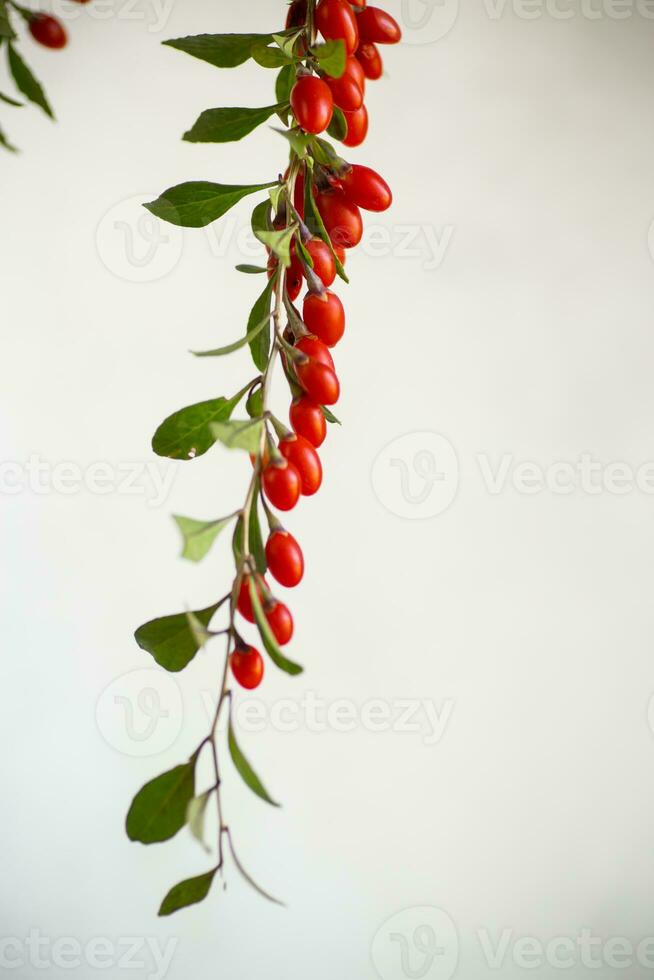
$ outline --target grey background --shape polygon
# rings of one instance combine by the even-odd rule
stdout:
[[[349,261],[348,332],[336,355],[344,392],[324,454],[325,486],[288,521],[308,556],[306,582],[290,597],[298,631],[292,650],[308,669],[296,682],[269,670],[261,697],[270,705],[311,692],[326,700],[424,699],[453,706],[443,737],[430,746],[418,732],[267,731],[242,738],[252,761],[284,809],[272,811],[228,777],[225,802],[243,860],[262,883],[288,902],[288,910],[267,905],[228,870],[228,891],[170,920],[155,919],[158,902],[171,884],[209,865],[188,833],[150,850],[126,842],[121,825],[132,793],[148,778],[185,757],[207,728],[203,692],[214,690],[223,651],[208,652],[177,679],[185,717],[169,702],[179,733],[159,751],[124,752],[125,702],[141,691],[122,675],[152,664],[130,638],[135,626],[153,616],[210,603],[230,574],[226,539],[200,568],[176,561],[179,543],[169,513],[215,518],[240,504],[249,464],[217,450],[191,465],[171,464],[173,491],[155,508],[142,493],[2,493],[0,718],[4,735],[2,935],[23,941],[32,928],[47,937],[177,940],[169,977],[374,977],[371,943],[382,924],[400,910],[434,906],[447,911],[459,933],[459,977],[490,976],[477,931],[549,939],[590,929],[601,938],[652,936],[654,741],[647,717],[652,690],[652,496],[644,492],[488,492],[478,459],[574,463],[582,453],[635,467],[653,458],[652,322],[654,267],[647,239],[654,212],[653,21],[634,8],[625,19],[571,5],[529,20],[510,4],[496,17],[481,3],[403,8],[411,42],[387,53],[388,77],[370,89],[371,135],[350,158],[379,168],[395,189],[394,210],[371,223],[386,230],[392,246],[365,249]],[[2,460],[24,462],[33,452],[50,463],[149,461],[149,436],[163,416],[184,404],[232,391],[252,372],[246,356],[197,363],[185,353],[237,338],[259,285],[231,269],[242,257],[234,236],[223,247],[198,230],[167,242],[172,269],[140,283],[113,223],[114,207],[189,179],[267,181],[283,166],[285,147],[266,127],[239,145],[187,146],[178,139],[202,109],[223,104],[268,104],[273,76],[251,65],[226,73],[159,46],[162,39],[191,33],[276,29],[281,3],[214,4],[190,0],[171,8],[156,30],[151,6],[107,7],[107,20],[86,9],[71,27],[71,48],[58,55],[24,44],[59,113],[56,128],[34,110],[2,110],[4,127],[25,152],[1,162],[3,302]],[[422,521],[395,514],[400,467],[388,465],[373,483],[373,461],[389,442],[415,431],[442,433],[458,458],[458,493],[448,509]],[[443,956],[422,972],[416,948],[413,971],[377,965],[384,980],[451,977]],[[48,965],[39,975],[124,976],[116,960],[104,971]],[[558,977],[552,965],[524,971],[507,952],[501,976]],[[421,227],[452,234],[436,268]],[[402,440],[392,456],[406,462],[415,495],[425,487]],[[139,207],[118,212],[136,233]],[[234,235],[249,219],[247,202],[235,214]],[[604,964],[590,975],[608,977],[625,972]],[[34,976],[26,955],[13,976]],[[132,977],[153,974],[146,954]],[[633,965],[628,976],[648,976],[652,970]],[[401,245],[409,226],[414,254]]]

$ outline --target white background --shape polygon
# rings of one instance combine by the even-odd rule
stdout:
[[[200,567],[183,564],[171,512],[212,519],[240,505],[250,464],[218,448],[193,464],[158,463],[173,489],[154,507],[151,493],[38,491],[2,492],[1,665],[3,880],[2,935],[23,942],[33,928],[47,937],[178,940],[168,977],[362,978],[451,977],[454,940],[425,973],[411,930],[426,905],[446,910],[458,933],[461,978],[491,976],[477,933],[513,930],[501,976],[559,976],[550,964],[525,972],[512,956],[516,937],[628,936],[635,942],[653,933],[654,740],[647,718],[652,690],[653,495],[643,492],[522,492],[510,473],[501,492],[490,493],[482,467],[530,461],[542,469],[586,455],[635,467],[653,459],[652,310],[654,267],[647,236],[654,213],[653,22],[634,9],[621,21],[600,6],[528,19],[510,5],[494,12],[475,0],[459,11],[450,0],[385,56],[389,76],[369,88],[370,138],[351,158],[379,168],[396,192],[393,210],[368,222],[383,233],[348,261],[347,334],[336,353],[344,393],[324,451],[325,487],[287,520],[305,550],[308,569],[303,585],[288,597],[297,623],[292,652],[307,668],[295,681],[269,668],[260,696],[270,705],[311,692],[326,702],[425,699],[450,713],[441,739],[430,745],[419,732],[268,730],[242,736],[243,746],[283,810],[271,810],[231,776],[225,785],[228,817],[245,865],[289,907],[270,906],[242,883],[233,867],[204,905],[161,921],[154,914],[170,885],[210,864],[185,830],[171,843],[147,849],[126,840],[122,824],[131,796],[146,779],[186,758],[207,728],[206,696],[216,687],[223,649],[209,650],[173,681],[148,674],[168,715],[171,737],[129,743],[125,698],[131,699],[136,731],[150,723],[136,701],[143,682],[122,677],[154,663],[131,639],[135,626],[153,616],[206,605],[225,590],[230,566],[226,537]],[[186,353],[238,338],[260,283],[233,271],[250,208],[247,201],[209,233],[162,228],[151,265],[133,265],[149,248],[137,204],[184,180],[266,181],[284,167],[285,146],[266,126],[241,145],[185,145],[179,138],[204,107],[269,104],[273,75],[253,65],[223,72],[160,45],[162,39],[201,32],[258,31],[281,27],[281,3],[215,4],[186,0],[161,15],[145,0],[136,8],[76,9],[68,51],[52,54],[25,40],[21,47],[49,92],[60,119],[55,127],[36,109],[2,109],[2,126],[24,152],[2,156],[2,460],[24,465],[33,453],[48,464],[152,463],[149,439],[160,419],[184,404],[235,391],[253,372],[246,353],[199,363]],[[446,486],[458,493],[444,512],[413,466],[417,454],[435,445],[424,432],[444,435],[457,456],[440,458]],[[386,919],[407,908],[413,973],[373,952],[373,938]],[[89,965],[64,969],[51,961],[38,975],[95,977]],[[624,976],[615,966],[586,969],[577,957],[571,975]],[[35,976],[26,951],[13,976]],[[409,478],[410,497],[398,492],[402,461]],[[447,245],[436,259],[424,231]],[[105,977],[126,975],[115,959]],[[652,973],[634,964],[630,978]]]

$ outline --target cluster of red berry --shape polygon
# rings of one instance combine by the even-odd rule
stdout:
[[[325,407],[337,403],[341,390],[330,350],[342,339],[346,327],[343,303],[331,288],[337,273],[336,260],[344,264],[347,250],[359,244],[364,231],[361,210],[384,212],[393,202],[389,186],[375,170],[339,160],[334,166],[318,165],[308,171],[303,163],[295,177],[292,196],[298,242],[292,241],[290,266],[284,276],[285,299],[296,313],[285,333],[284,368],[294,397],[290,409],[291,432],[284,434],[277,447],[269,443],[262,462],[262,488],[270,504],[282,512],[292,510],[301,495],[314,495],[322,483],[322,466],[317,450],[326,438]],[[343,39],[347,53],[347,66],[341,78],[320,77],[300,69],[289,100],[296,122],[305,133],[316,135],[328,128],[336,105],[344,111],[349,132],[343,141],[348,147],[362,143],[368,131],[368,117],[363,101],[366,78],[378,78],[383,68],[376,43],[395,43],[401,38],[400,28],[391,16],[361,0],[352,5],[344,0],[321,0],[315,11],[316,26],[326,40]],[[303,552],[293,535],[275,524],[265,547],[269,573],[285,588],[297,585],[304,574]],[[280,646],[289,642],[293,633],[293,620],[289,609],[272,595],[266,578],[255,575],[255,587],[271,630]],[[261,683],[264,668],[262,657],[254,647],[239,642],[231,656],[232,675],[244,688],[253,689]],[[331,244],[312,234],[304,223],[307,176],[312,181],[311,194]],[[244,619],[255,623],[248,575],[242,579],[236,606]],[[288,15],[288,27],[305,22],[307,0],[295,0]],[[277,273],[279,260],[271,253],[268,264],[269,277]],[[306,282],[301,318],[293,306]],[[281,214],[278,227],[286,225],[287,214]]]

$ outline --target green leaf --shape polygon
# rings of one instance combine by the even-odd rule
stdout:
[[[290,249],[291,243],[298,226],[294,224],[280,231],[259,231],[255,232],[257,238],[275,254],[287,269],[291,264]]]
[[[246,402],[246,409],[250,418],[257,418],[261,416],[264,410],[263,401],[263,390],[261,385],[252,390]]]
[[[264,267],[246,264],[239,264],[235,267],[238,272],[249,274],[255,274],[266,273],[267,269]]]
[[[263,372],[267,366],[270,349],[271,333],[270,324],[271,302],[276,280],[274,276],[268,282],[265,288],[253,306],[249,316],[247,328],[249,335],[256,324],[263,322],[265,327],[249,341],[252,358],[258,370]]]
[[[5,38],[12,41],[16,36],[11,24],[7,7],[5,0],[0,0],[0,39]]]
[[[202,112],[192,128],[184,134],[183,139],[189,142],[200,143],[223,143],[237,141],[245,137],[268,119],[284,107],[279,104],[258,108],[237,107],[209,109]]]
[[[277,181],[252,185],[225,185],[202,181],[192,181],[167,189],[157,200],[143,204],[152,214],[172,224],[185,227],[204,227],[222,216],[243,198],[254,193],[266,190],[275,185]]]
[[[188,804],[194,795],[195,777],[195,756],[190,761],[164,773],[144,785],[134,798],[128,813],[126,823],[127,834],[130,840],[148,844],[165,841],[173,838],[185,824]]]
[[[260,485],[259,480],[257,480],[254,492],[252,505],[250,511],[249,534],[249,543],[250,551],[255,560],[256,569],[261,575],[265,574],[267,567],[267,562],[259,518],[258,501]]]
[[[268,322],[270,317],[270,312],[266,317],[249,329],[245,336],[237,341],[223,347],[202,352],[193,351],[194,356],[201,357],[206,357],[223,356],[232,353],[248,344],[252,343],[262,331]]]
[[[254,584],[254,577],[250,576],[248,583],[253,610],[259,631],[266,651],[275,665],[282,670],[291,675],[296,675],[302,673],[302,667],[285,657],[277,643],[266,618]]]
[[[0,128],[0,145],[6,149],[11,152],[18,152],[17,148],[12,145],[5,136],[4,132]]]
[[[305,182],[305,214],[304,219],[312,232],[320,237],[328,246],[331,252],[335,262],[337,272],[341,279],[349,284],[349,279],[342,264],[333,248],[333,244],[322,219],[314,200],[312,188],[312,178],[310,170]],[[309,160],[308,163],[313,162]]]
[[[338,106],[334,106],[332,118],[327,130],[328,134],[333,138],[341,142],[347,135],[348,129],[346,118],[343,112]]]
[[[196,877],[185,880],[173,887],[168,893],[161,904],[158,915],[163,917],[170,915],[183,908],[199,903],[207,897],[217,870],[213,869],[209,872]]]
[[[330,40],[322,44],[316,45],[311,48],[311,52],[319,63],[321,68],[332,78],[340,78],[344,73],[346,66],[347,57],[344,40],[339,39],[337,40]]]
[[[296,73],[293,64],[283,66],[276,79],[275,88],[275,96],[279,104],[285,104],[289,102],[290,98],[290,94],[296,80]]]
[[[228,744],[231,757],[235,767],[245,783],[258,797],[275,807],[280,806],[270,796],[239,747],[236,740],[232,724],[231,716],[229,720],[228,739]]]
[[[0,91],[0,101],[5,103],[14,107],[21,107],[25,104],[13,99]]]
[[[298,39],[304,32],[304,27],[292,28],[288,31],[273,35],[273,40],[288,57],[293,57],[296,43]]]
[[[244,524],[242,516],[240,516],[237,521],[232,540],[232,548],[236,566],[239,565],[243,557],[243,530]]]
[[[207,804],[211,795],[211,791],[207,791],[189,801],[186,813],[186,821],[192,835],[203,847],[205,851],[209,852],[204,837],[204,830]]]
[[[173,518],[177,524],[183,537],[184,545],[182,553],[182,557],[195,562],[199,562],[206,556],[218,535],[234,519],[234,515],[219,520],[204,522],[181,516],[173,515]]]
[[[259,450],[263,428],[263,421],[248,419],[213,423],[211,427],[215,438],[228,448],[243,450],[255,456]]]
[[[180,409],[164,420],[157,429],[152,440],[152,448],[157,455],[170,458],[188,460],[203,455],[216,442],[210,428],[211,423],[229,420],[234,409],[249,388],[248,384],[229,400],[222,397],[205,401]]]
[[[54,119],[54,115],[41,85],[11,43],[8,43],[8,62],[10,72],[18,89],[27,99],[40,107],[49,117]]]
[[[152,655],[156,662],[168,671],[179,672],[191,661],[201,647],[197,635],[192,629],[187,613],[180,613],[151,620],[138,628],[135,633],[135,638],[139,647]],[[194,616],[206,628],[221,604],[217,603],[209,607],[194,612]]]
[[[342,424],[338,418],[325,406],[321,406],[323,414],[326,420],[331,423],[340,425]]]
[[[268,47],[264,45],[255,45],[252,49],[251,54],[252,58],[262,67],[275,69],[285,65],[292,64],[295,59],[287,55],[278,47]]]
[[[275,904],[283,906],[285,904],[267,892],[260,886],[256,882],[244,868],[234,849],[231,833],[227,833],[227,837],[228,843],[234,864],[246,882],[263,897]]]
[[[301,158],[305,157],[308,146],[312,144],[313,138],[310,134],[303,133],[299,128],[283,129],[272,127],[274,131],[281,135],[285,139],[289,142],[291,148],[296,155]]]
[[[259,231],[265,231],[270,229],[271,204],[270,199],[264,200],[257,204],[253,210],[251,217],[251,225],[255,237]],[[277,185],[270,189],[274,190]]]
[[[180,50],[217,67],[232,68],[244,63],[251,57],[252,49],[255,45],[266,45],[272,42],[273,34],[230,34],[216,35],[204,34],[163,41],[164,45]]]

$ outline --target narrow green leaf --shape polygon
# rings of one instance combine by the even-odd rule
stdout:
[[[251,56],[261,67],[275,69],[285,65],[292,64],[295,59],[287,55],[278,47],[270,47],[263,45],[256,45],[252,47]]]
[[[282,906],[285,904],[267,892],[260,886],[257,883],[245,869],[235,851],[230,833],[227,838],[232,858],[237,869],[248,884],[263,897],[275,904]]]
[[[325,406],[321,406],[323,414],[326,420],[331,423],[340,425],[342,424],[338,418]]]
[[[25,104],[12,98],[1,92],[0,93],[0,101],[5,103],[14,107],[21,107]]]
[[[18,152],[17,148],[12,145],[5,136],[4,132],[0,128],[0,146],[4,147],[7,150],[14,153]]]
[[[343,112],[338,106],[334,106],[332,118],[327,130],[328,134],[333,138],[341,142],[347,135],[348,129],[346,118]]]
[[[275,665],[282,670],[291,675],[296,675],[304,671],[302,667],[285,657],[277,643],[266,618],[254,584],[254,579],[251,575],[248,584],[253,610],[259,631],[266,651]]]
[[[296,81],[296,73],[294,65],[290,64],[284,66],[279,73],[276,79],[275,88],[275,96],[278,103],[285,104],[289,103],[291,91]],[[284,117],[282,121],[286,121],[287,113],[279,113]]]
[[[263,403],[263,391],[261,385],[252,390],[246,402],[246,409],[250,418],[257,418],[263,415],[264,408]]]
[[[337,40],[330,40],[311,48],[311,52],[319,63],[321,68],[330,76],[334,78],[340,78],[343,74],[345,70],[347,57],[344,40],[339,39]]]
[[[339,259],[334,250],[332,242],[313,198],[311,171],[309,171],[309,177],[305,181],[305,214],[304,219],[312,232],[320,237],[328,246],[331,252],[335,262],[337,272],[341,279],[349,284],[349,279],[342,264]]]
[[[186,821],[192,835],[202,846],[205,851],[209,852],[209,847],[205,844],[204,833],[205,821],[207,804],[211,795],[211,791],[207,791],[189,801],[186,813]]]
[[[266,317],[249,329],[245,336],[237,341],[223,347],[206,351],[193,351],[194,356],[199,357],[211,357],[228,355],[243,347],[247,344],[251,344],[265,327],[269,320],[270,313]]]
[[[311,145],[313,138],[310,134],[303,133],[299,128],[283,129],[272,127],[274,131],[287,140],[295,154],[301,158],[305,157],[308,146]]]
[[[243,138],[284,107],[279,104],[258,108],[236,107],[207,109],[201,114],[191,129],[184,134],[183,139],[189,142],[200,143],[223,143],[237,141]]]
[[[256,301],[250,313],[247,326],[249,335],[257,323],[264,323],[263,329],[252,337],[250,344],[251,356],[258,370],[263,372],[268,362],[271,338],[270,317],[273,291],[275,286],[276,278],[272,277],[268,282],[262,293]]]
[[[248,419],[212,423],[212,432],[217,440],[228,448],[243,450],[255,456],[259,450],[263,428],[263,421]]]
[[[195,562],[201,561],[209,551],[217,537],[226,526],[234,519],[234,515],[219,520],[204,522],[181,516],[172,515],[178,526],[183,538],[183,546],[182,557]]]
[[[201,647],[197,637],[191,627],[186,613],[180,613],[151,620],[138,628],[135,633],[135,638],[139,647],[152,655],[156,662],[168,671],[175,672],[181,671],[193,658]],[[208,627],[213,616],[221,604],[217,603],[209,607],[194,612],[194,616],[204,627]]]
[[[262,201],[256,205],[252,212],[251,219],[251,225],[253,233],[257,235],[259,231],[265,231],[270,230],[271,203],[268,199]]]
[[[259,518],[259,510],[258,505],[260,484],[257,479],[252,504],[250,511],[249,534],[249,543],[250,551],[255,560],[256,569],[261,575],[265,574],[267,567],[267,562],[265,552],[265,548]]]
[[[255,274],[266,273],[267,269],[264,267],[246,264],[239,264],[235,267],[237,271],[246,274]]]
[[[255,233],[257,238],[275,254],[287,269],[291,263],[290,248],[292,240],[297,230],[297,225],[293,224],[287,228],[277,231],[259,231]]]
[[[217,67],[232,68],[244,63],[251,57],[252,48],[256,45],[266,45],[272,42],[273,34],[230,34],[216,35],[204,34],[163,41],[164,45],[180,50]]]
[[[4,39],[13,40],[16,36],[11,24],[8,9],[5,0],[0,0],[0,39]]]
[[[144,785],[134,798],[127,815],[126,828],[129,839],[146,844],[156,843],[168,840],[175,836],[185,824],[188,803],[194,797],[195,775],[195,756],[190,761],[164,773]]]
[[[161,917],[170,915],[183,908],[199,903],[207,897],[217,870],[216,868],[205,874],[183,881],[172,888],[163,900],[158,913]]]
[[[41,84],[38,81],[12,44],[8,42],[8,63],[10,72],[15,83],[20,92],[30,101],[39,106],[50,118],[54,119],[54,115]]]
[[[210,423],[227,420],[248,389],[248,385],[230,399],[221,397],[194,404],[179,410],[164,420],[157,429],[152,440],[152,448],[157,455],[170,458],[188,460],[203,455],[216,441],[210,429]]]
[[[247,786],[261,799],[275,807],[280,807],[270,796],[238,745],[235,736],[230,715],[228,733],[228,744],[231,757],[236,769]]]
[[[232,549],[236,566],[241,563],[243,556],[243,530],[244,524],[242,516],[240,516],[237,522],[232,540]]]
[[[268,189],[273,186],[277,181],[252,185],[224,185],[202,181],[186,182],[168,189],[155,201],[144,204],[144,207],[157,217],[175,225],[186,227],[204,227],[222,216],[243,198],[254,193]]]

